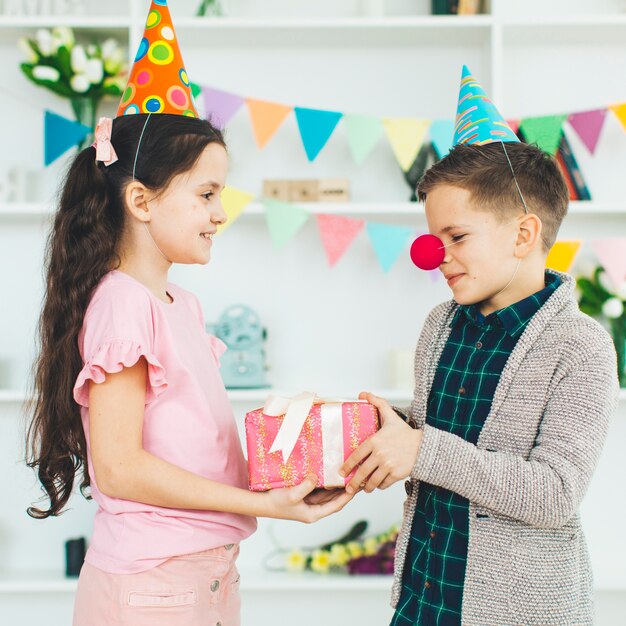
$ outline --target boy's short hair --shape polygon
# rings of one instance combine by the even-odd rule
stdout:
[[[417,192],[420,201],[424,201],[429,193],[438,185],[449,185],[459,187],[469,191],[475,209],[493,212],[501,222],[524,210],[501,141],[483,145],[458,144],[443,158],[426,171],[418,185]],[[567,212],[569,200],[569,192],[558,163],[553,157],[531,144],[507,142],[505,147],[521,191],[529,211],[539,217],[543,225],[542,240],[546,253],[555,242],[560,225]]]

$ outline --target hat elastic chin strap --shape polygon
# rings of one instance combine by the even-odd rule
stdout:
[[[143,222],[144,225],[148,234],[154,245],[163,257],[168,263],[173,264],[173,263],[163,252],[156,242],[152,235],[148,226],[146,222]]]
[[[151,116],[151,113],[148,113],[148,115],[143,126],[139,139],[133,164],[132,176],[134,182],[136,179],[135,174],[139,151],[142,140],[146,127]],[[154,245],[163,257],[168,263],[172,264],[172,262],[163,252],[156,242],[154,238],[151,233],[147,223],[143,221],[143,223],[148,234]]]

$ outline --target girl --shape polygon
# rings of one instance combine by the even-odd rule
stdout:
[[[238,575],[235,565],[239,542],[255,531],[255,515],[311,522],[342,508],[351,496],[344,493],[304,499],[316,486],[311,478],[296,487],[255,494],[246,490],[246,465],[225,389],[219,374],[219,358],[225,347],[217,338],[205,334],[200,304],[194,295],[166,280],[172,263],[205,264],[210,260],[213,233],[227,219],[219,198],[227,175],[227,155],[222,134],[207,121],[182,115],[140,114],[101,120],[96,130],[97,144],[78,153],[68,172],[48,247],[46,296],[40,322],[41,349],[36,366],[34,415],[28,432],[29,465],[36,469],[51,506],[27,511],[37,519],[59,514],[70,498],[76,472],[82,469],[81,491],[89,490],[98,504],[91,543],[79,578],[73,625],[239,625]]]

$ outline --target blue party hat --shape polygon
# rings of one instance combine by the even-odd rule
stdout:
[[[520,142],[518,138],[508,125],[495,106],[488,97],[483,89],[465,65],[463,67],[454,131],[453,146],[462,143],[481,145],[498,141],[507,142]]]

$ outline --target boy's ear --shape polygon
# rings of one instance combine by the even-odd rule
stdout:
[[[520,258],[524,258],[536,248],[542,244],[542,223],[540,218],[535,214],[529,213],[520,220],[517,240],[516,245],[516,255]]]
[[[140,182],[135,180],[128,184],[125,191],[124,196],[126,207],[134,217],[143,222],[148,222],[150,219],[150,210],[148,206],[148,200],[149,190]]]

